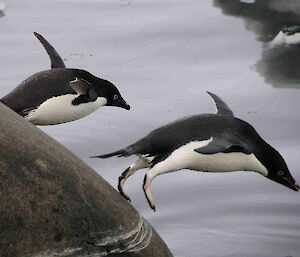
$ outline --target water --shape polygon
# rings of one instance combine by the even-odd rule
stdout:
[[[33,36],[33,31],[39,32],[52,43],[65,60],[67,67],[83,68],[100,77],[108,79],[115,84],[132,107],[130,111],[117,108],[103,107],[86,118],[67,124],[41,128],[76,154],[97,171],[116,188],[117,180],[122,171],[134,161],[136,157],[102,160],[88,158],[92,155],[109,152],[130,144],[158,126],[187,115],[214,112],[214,103],[204,91],[208,90],[221,96],[233,110],[236,116],[245,120],[254,126],[261,135],[283,155],[295,179],[300,182],[299,159],[300,152],[299,119],[300,93],[298,44],[278,46],[270,50],[270,44],[284,25],[290,26],[299,24],[299,4],[295,1],[264,1],[260,4],[253,1],[240,1],[150,0],[135,1],[123,0],[106,1],[60,0],[29,1],[11,0],[6,2],[5,14],[0,19],[0,36],[1,95],[6,94],[28,76],[50,66],[48,58],[40,44]],[[157,210],[156,214],[149,208],[142,190],[144,171],[138,172],[128,180],[125,189],[131,197],[133,206],[145,216],[157,230],[175,255],[179,257],[220,256],[266,257],[300,256],[300,197],[298,193],[250,172],[239,172],[223,174],[209,174],[184,170],[157,177],[151,187]]]

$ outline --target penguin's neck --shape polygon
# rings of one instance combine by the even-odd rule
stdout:
[[[253,152],[257,159],[261,162],[263,166],[265,166],[268,171],[272,166],[274,166],[274,160],[278,159],[273,157],[275,156],[273,155],[279,155],[281,158],[281,155],[270,145],[262,139],[261,139],[260,143],[256,145],[255,144],[254,150]]]

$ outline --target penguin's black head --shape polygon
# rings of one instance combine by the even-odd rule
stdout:
[[[266,177],[289,188],[297,192],[300,188],[299,189],[299,184],[295,181],[290,172],[282,156],[274,149],[273,149],[274,158],[269,162],[268,169],[268,174]]]
[[[72,87],[78,94],[82,94],[84,91],[83,98],[79,100],[90,101],[96,101],[98,97],[102,97],[106,99],[106,104],[104,105],[111,106],[115,106],[123,108],[130,111],[130,106],[122,97],[119,91],[116,86],[115,86],[110,82],[106,80],[99,78],[84,70],[78,69],[69,69],[72,73],[72,82],[77,80],[77,78],[84,82],[83,85],[79,83],[75,83]],[[54,69],[57,70],[59,69]]]
[[[112,83],[106,80],[100,79],[99,79],[98,83],[99,87],[95,87],[95,90],[98,96],[106,98],[107,102],[106,105],[109,106],[114,106],[123,108],[127,110],[130,110],[130,105],[124,100],[119,91]]]

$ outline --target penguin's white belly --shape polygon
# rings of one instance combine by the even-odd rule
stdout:
[[[174,151],[170,156],[163,161],[157,164],[152,168],[157,175],[167,172],[183,169],[190,169],[198,171],[223,172],[248,170],[246,171],[255,171],[260,173],[266,176],[268,173],[267,169],[261,164],[254,154],[246,154],[237,152],[229,153],[203,154],[198,153],[194,151],[195,149],[206,146],[212,139],[208,140],[191,142],[187,144],[182,146]]]
[[[107,99],[103,97],[98,97],[96,101],[92,102],[84,103],[77,105],[72,105],[72,100],[73,100],[80,95],[65,95],[61,96],[53,97],[44,102],[36,109],[30,112],[25,118],[31,122],[36,125],[53,125],[73,121],[84,117],[93,112],[101,106],[105,105],[107,103]]]

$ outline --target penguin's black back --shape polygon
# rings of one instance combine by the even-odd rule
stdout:
[[[76,75],[76,69],[57,68],[57,69],[46,70],[35,74],[31,76],[25,80],[17,87],[7,95],[0,99],[0,101],[16,112],[24,116],[24,111],[30,109],[34,109],[44,102],[48,99],[57,96],[69,94],[77,94],[69,85],[70,81],[74,80]]]
[[[126,155],[135,154],[142,154],[152,156],[161,155],[162,157],[169,154],[176,149],[192,141],[198,141],[207,140],[213,137],[236,137],[241,140],[248,141],[251,139],[250,145],[253,145],[262,140],[260,137],[251,125],[237,118],[229,116],[212,114],[200,114],[202,115],[189,116],[156,129],[151,132],[145,137],[139,140],[135,143],[124,149],[127,152]]]

